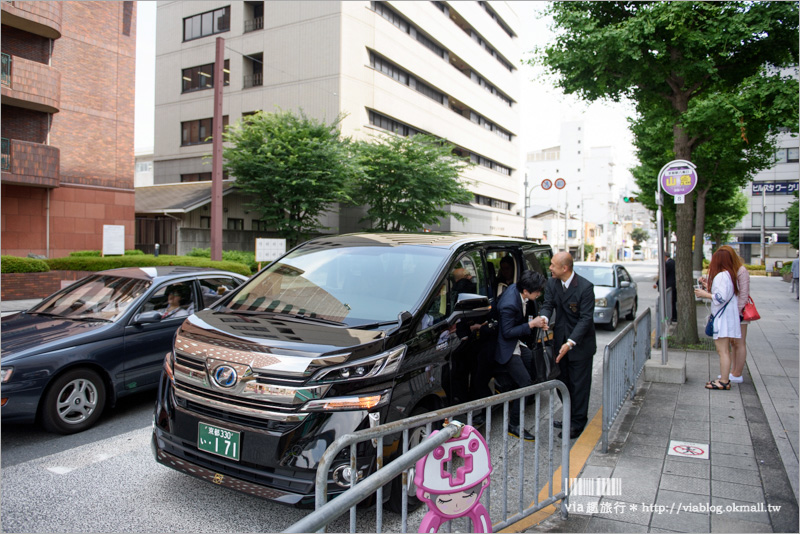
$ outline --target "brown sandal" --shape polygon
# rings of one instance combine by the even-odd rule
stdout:
[[[726,382],[722,382],[719,378],[717,380],[709,382],[706,384],[705,388],[711,390],[730,390],[731,386],[730,381]]]

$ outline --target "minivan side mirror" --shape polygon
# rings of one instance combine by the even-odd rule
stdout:
[[[138,314],[134,319],[134,323],[138,324],[157,323],[161,321],[162,317],[160,312],[156,311],[149,311]]]
[[[450,319],[452,321],[458,318],[467,317],[478,317],[489,312],[491,308],[488,297],[476,294],[463,293],[458,295],[453,314],[451,314]]]

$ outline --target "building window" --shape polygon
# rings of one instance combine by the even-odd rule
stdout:
[[[508,176],[511,176],[511,169],[490,159],[469,151],[457,147],[454,151],[455,154],[465,158],[469,158],[472,163],[476,164],[495,171]]]
[[[153,168],[153,162],[149,161],[144,161],[146,162],[137,162],[136,165],[136,172],[152,172]]]
[[[490,206],[496,208],[505,210],[510,211],[511,207],[511,203],[504,201],[481,195],[475,194],[475,204]]]
[[[188,41],[223,32],[229,31],[230,27],[230,6],[226,6],[215,10],[184,18],[184,41]]]
[[[227,230],[244,230],[244,220],[237,218],[227,218]]]
[[[263,232],[267,231],[267,224],[265,221],[259,220],[252,220],[251,223],[251,230],[254,231],[258,231]]]
[[[181,146],[187,146],[201,144],[212,143],[211,137],[213,132],[213,118],[208,118],[182,122],[182,131]],[[228,116],[223,116],[223,129],[228,126]]]
[[[205,89],[213,88],[214,84],[213,78],[214,74],[214,63],[188,68],[182,70],[182,93],[197,91]],[[224,62],[223,73],[224,71],[224,85],[229,85],[230,81],[230,70],[229,61],[227,58]]]
[[[371,110],[369,112],[369,117],[370,125],[389,131],[402,136],[412,136],[418,133],[424,133],[424,132]]]
[[[516,36],[513,31],[496,13],[485,1],[480,1],[479,3],[493,20],[506,32],[509,37],[513,38]]]
[[[512,107],[512,100],[485,80],[485,79],[474,71],[469,70],[469,74],[470,78],[476,83],[482,87],[488,92],[494,95],[508,105],[506,106]]]
[[[577,235],[577,231],[575,230],[568,230],[568,238],[576,238]]]
[[[203,229],[210,229],[211,217],[209,216],[201,216],[200,219],[200,228]]]
[[[787,155],[787,162],[798,162],[799,160],[798,156],[799,154],[800,149],[796,148],[788,148],[786,149]]]
[[[412,87],[417,91],[440,104],[444,105],[445,101],[445,95],[394,64],[372,52],[370,54],[370,63],[373,68],[390,77],[404,85]]]
[[[199,173],[181,174],[181,182],[188,182],[211,181],[212,179],[212,172],[205,172],[203,173]],[[228,180],[228,171],[223,171],[223,180]]]

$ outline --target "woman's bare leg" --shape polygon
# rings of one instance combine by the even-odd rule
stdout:
[[[731,374],[735,377],[742,377],[743,369],[745,365],[747,348],[746,347],[746,343],[747,325],[742,324],[741,327],[741,338],[737,339],[733,339],[732,369]]]

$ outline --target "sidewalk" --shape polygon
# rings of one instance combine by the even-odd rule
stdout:
[[[744,384],[734,385],[730,391],[708,391],[703,385],[719,373],[719,360],[716,352],[687,352],[686,384],[647,383],[640,379],[634,400],[626,404],[611,430],[609,452],[604,455],[597,444],[580,475],[580,479],[617,478],[622,488],[615,495],[571,496],[569,520],[563,521],[555,514],[528,531],[561,532],[798,532],[798,343],[798,301],[789,293],[789,285],[778,278],[752,277],[751,292],[762,318],[750,325],[747,338],[748,353]]]
[[[24,300],[12,300],[0,301],[0,316],[4,316],[21,311],[24,311],[29,309],[42,300],[43,299],[28,299]]]

